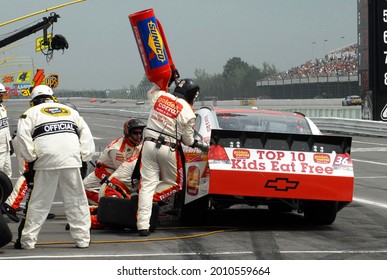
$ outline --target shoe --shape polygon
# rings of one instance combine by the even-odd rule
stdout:
[[[17,249],[22,249],[21,244],[19,239],[17,239],[14,245],[14,248]]]
[[[86,249],[90,246],[88,245],[76,245],[76,248],[81,249]]]
[[[67,231],[70,230],[70,226],[68,222],[65,227],[66,232]]]
[[[7,215],[9,218],[15,222],[19,222],[20,220],[17,215],[15,210],[9,205],[5,203],[1,206],[1,211],[2,213]]]
[[[150,235],[150,231],[148,230],[140,230],[138,232],[140,237],[141,236],[149,236]]]
[[[47,217],[47,219],[53,219],[57,216],[55,214],[51,213],[49,213]]]

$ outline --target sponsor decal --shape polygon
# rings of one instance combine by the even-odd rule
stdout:
[[[291,181],[287,178],[277,178],[274,180],[268,180],[265,185],[265,188],[272,188],[276,190],[277,191],[287,191],[292,189],[296,189],[299,184],[299,181]]]
[[[56,74],[49,74],[44,80],[44,84],[52,88],[53,89],[58,87],[59,85],[59,76]]]
[[[179,115],[182,110],[183,106],[179,103],[174,100],[175,99],[170,98],[167,96],[161,95],[157,100],[154,105],[154,110],[159,113],[168,117],[174,119]]]
[[[241,149],[236,149],[234,150],[233,151],[233,158],[238,159],[249,159],[250,157],[250,152],[249,150]]]
[[[122,162],[125,161],[124,155],[122,154],[116,154],[116,161]]]
[[[18,74],[17,83],[20,83],[27,82],[31,79],[32,71],[24,71],[26,72],[21,72]]]
[[[4,118],[0,119],[0,129],[1,129],[5,128],[9,126],[8,122],[8,118]]]
[[[57,117],[62,116],[67,116],[71,115],[71,112],[68,110],[64,108],[56,107],[45,107],[47,108],[42,108],[41,111],[44,114],[53,116]]]
[[[149,35],[148,40],[148,44],[151,49],[152,49],[153,53],[153,54],[150,55],[155,55],[156,58],[163,63],[165,62],[167,58],[165,53],[164,50],[164,46],[162,38],[157,28],[157,24],[153,21],[149,21],[148,24]],[[154,59],[150,56],[150,60]]]
[[[313,159],[315,163],[328,164],[330,163],[330,159],[329,155],[325,154],[314,154],[313,157]]]
[[[12,83],[14,82],[14,77],[12,76],[4,76],[2,80],[2,82],[3,84]]]
[[[209,132],[211,131],[211,124],[210,119],[208,115],[207,114],[204,118],[205,122],[206,131]]]

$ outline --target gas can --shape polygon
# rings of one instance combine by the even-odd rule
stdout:
[[[131,24],[146,75],[149,81],[157,84],[160,89],[167,91],[169,82],[172,75],[172,71],[176,69],[174,65],[164,33],[162,26],[155,16],[153,9],[149,9],[141,11],[128,15]]]

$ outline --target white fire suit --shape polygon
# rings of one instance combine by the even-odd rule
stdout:
[[[10,145],[11,137],[10,133],[8,120],[6,108],[3,104],[0,104],[0,171],[4,172],[10,179],[12,175],[12,171],[10,155]]]
[[[136,146],[129,141],[129,139],[123,136],[116,139],[109,144],[104,150],[99,157],[97,161],[97,165],[93,172],[90,173],[83,181],[88,199],[90,205],[98,205],[99,195],[98,195],[101,188],[101,182],[106,176],[110,176],[126,159],[139,154],[141,149],[141,145]]]
[[[150,113],[144,135],[143,149],[141,157],[140,170],[141,176],[139,194],[139,202],[137,216],[137,226],[138,230],[148,230],[150,226],[150,220],[152,208],[153,197],[155,192],[159,194],[159,199],[164,200],[182,189],[184,180],[183,153],[181,147],[181,141],[188,146],[194,145],[194,126],[196,117],[192,107],[184,99],[178,98],[170,93],[156,89],[154,86],[148,93],[148,97],[151,105]],[[157,144],[157,139],[160,139],[161,144]]]
[[[95,144],[89,127],[77,111],[63,104],[57,103],[43,103],[30,108],[20,117],[17,130],[20,152],[25,161],[34,163],[33,169],[35,170],[34,183],[26,209],[25,219],[21,223],[19,230],[19,236],[15,246],[19,243],[22,249],[34,249],[39,233],[52,205],[57,189],[61,192],[64,202],[64,209],[70,228],[70,233],[75,242],[77,247],[84,248],[88,247],[90,242],[90,213],[80,172],[82,161],[90,161],[95,151]]]

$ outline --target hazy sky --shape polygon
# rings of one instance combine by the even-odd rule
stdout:
[[[274,65],[281,71],[301,64],[312,58],[321,58],[326,52],[357,42],[357,0],[350,0],[218,0],[89,0],[55,10],[60,17],[54,25],[54,34],[65,35],[70,47],[65,52],[55,51],[51,61],[47,62],[43,54],[35,51],[35,38],[43,36],[42,30],[11,45],[0,49],[0,60],[12,56],[32,58],[35,68],[43,68],[46,74],[54,73],[59,75],[59,89],[117,89],[138,84],[144,75],[144,70],[134,38],[128,15],[146,9],[153,8],[156,16],[162,24],[174,62],[182,77],[194,77],[194,69],[203,69],[210,74],[221,73],[226,62],[233,57],[239,57],[249,64],[261,68],[264,61]],[[1,24],[13,19],[70,2],[65,0],[1,0]],[[42,20],[43,16],[49,16],[51,11],[0,27],[0,40],[12,31]],[[0,73],[7,73],[10,68],[0,66]],[[30,67],[23,64],[20,69]],[[10,49],[14,45],[21,45]]]

